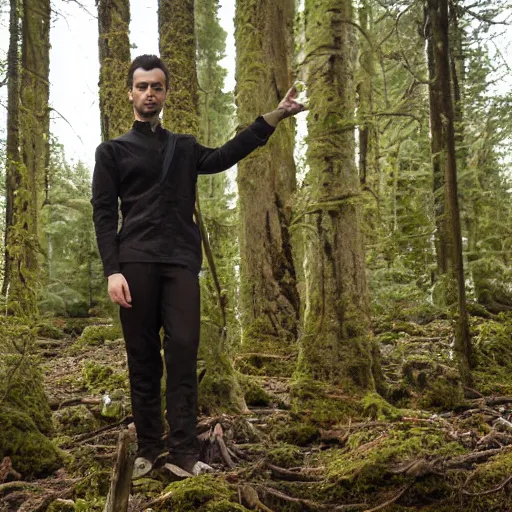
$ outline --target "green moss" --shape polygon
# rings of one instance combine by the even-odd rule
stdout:
[[[9,407],[3,407],[0,417],[0,451],[0,459],[6,456],[11,457],[14,468],[21,473],[24,478],[49,474],[58,468],[62,458],[58,450],[38,429],[34,421],[26,414]]]
[[[36,329],[26,324],[24,319],[12,317],[0,318],[0,352],[2,356],[0,360],[0,397],[5,395],[5,404],[24,412],[32,419],[39,430],[44,433],[48,433],[51,429],[51,411],[44,391],[38,359],[33,354],[33,346],[36,336]]]
[[[102,345],[105,341],[109,340],[113,341],[122,338],[122,333],[117,326],[109,325],[92,325],[85,327],[77,343],[81,346],[87,345],[94,346]]]
[[[493,320],[485,321],[473,327],[473,338],[474,356],[476,363],[474,374],[475,385],[483,394],[512,394],[512,347],[510,341],[512,337],[512,314],[500,314]]]
[[[258,353],[239,354],[235,361],[235,367],[240,373],[249,375],[260,376],[264,376],[291,377],[296,368],[296,357],[294,354],[288,355],[280,355],[272,353],[264,354],[259,349]]]
[[[169,498],[163,503],[158,505],[155,510],[165,511],[170,509],[182,512],[208,512],[225,510],[226,503],[229,503],[234,494],[223,480],[216,478],[212,475],[200,475],[200,476],[173,483],[165,488],[164,493],[170,493]]]
[[[60,340],[64,337],[64,333],[58,328],[50,322],[39,322],[36,327],[37,331],[37,335],[39,336],[56,340]]]
[[[356,396],[339,396],[337,389],[326,384],[306,377],[301,377],[291,383],[290,390],[290,396],[292,404],[292,411],[302,416],[304,420],[317,424],[325,428],[327,428],[333,424],[355,417],[359,417],[361,412]]]
[[[111,367],[107,365],[103,365],[92,361],[86,361],[82,369],[82,374],[83,384],[91,391],[96,391],[103,392],[119,388],[128,389],[127,375],[118,373]]]
[[[452,410],[464,400],[464,395],[462,387],[460,383],[451,381],[446,379],[439,379],[431,384],[428,390],[421,399],[420,403],[423,407],[428,409],[432,408],[438,410]]]
[[[57,499],[50,504],[46,512],[75,512],[76,510],[75,504],[73,500]]]
[[[287,468],[299,466],[303,463],[304,457],[302,452],[297,446],[289,444],[282,443],[275,447],[274,447],[267,452],[266,459],[272,464],[282,467]]]
[[[248,512],[248,509],[243,506],[228,500],[223,500],[219,501],[215,501],[207,504],[204,512]]]
[[[356,496],[360,497],[366,493],[380,491],[388,485],[400,484],[403,480],[403,476],[399,475],[393,476],[389,471],[395,465],[410,460],[422,458],[431,459],[436,457],[453,456],[465,453],[466,449],[458,443],[447,441],[443,432],[438,431],[435,427],[412,427],[407,424],[398,424],[384,432],[380,430],[371,432],[359,432],[349,437],[349,451],[333,450],[326,452],[322,455],[322,462],[327,465],[327,477],[330,482],[339,484],[338,496]]]
[[[400,419],[402,416],[401,411],[391,405],[382,397],[376,393],[369,393],[361,400],[362,412],[363,415],[374,420],[393,420]]]
[[[240,375],[239,381],[241,385],[245,400],[246,404],[250,406],[259,406],[263,407],[268,406],[271,400],[270,396],[262,387],[258,385],[257,381],[253,378],[244,375]]]
[[[297,423],[298,424],[285,425],[275,430],[274,434],[275,440],[298,446],[306,446],[314,442],[319,439],[320,435],[319,429],[311,424]]]
[[[480,493],[496,487],[512,474],[512,453],[507,451],[494,457],[484,464],[480,465],[471,481],[471,483],[465,486],[465,490],[472,493]],[[465,512],[473,512],[498,511],[507,512],[512,509],[512,495],[504,490],[486,495],[480,496],[467,496],[461,495],[463,508]]]
[[[53,413],[53,425],[55,430],[64,435],[74,435],[87,432],[88,431],[93,431],[99,426],[98,422],[94,416],[85,405],[77,405],[79,406],[66,407]]]
[[[132,482],[132,488],[135,493],[141,493],[153,497],[162,492],[164,486],[162,482],[160,481],[149,478],[142,478]]]

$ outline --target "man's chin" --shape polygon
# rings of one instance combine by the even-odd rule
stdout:
[[[154,117],[159,115],[160,111],[156,108],[152,108],[154,109],[136,110],[140,117],[150,120],[148,119],[154,118]]]

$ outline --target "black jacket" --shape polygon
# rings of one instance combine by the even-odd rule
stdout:
[[[162,183],[164,159],[169,133],[159,125],[154,133],[148,123],[135,121],[132,130],[117,138],[99,145],[96,151],[96,162],[93,176],[92,193],[93,217],[98,245],[104,268],[105,276],[120,272],[120,262],[155,262],[186,266],[195,273],[200,271],[202,257],[200,233],[193,219],[195,199],[195,187],[198,174],[212,174],[228,169],[257,148],[264,145],[274,129],[259,116],[251,125],[221,147],[214,149],[201,146],[193,136],[176,134],[176,145],[171,165]],[[122,226],[118,234],[118,197],[121,201]]]

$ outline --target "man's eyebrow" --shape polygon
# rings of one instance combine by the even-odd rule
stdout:
[[[142,81],[141,82],[137,82],[135,85],[136,87],[139,86],[147,86],[148,84],[148,82]],[[152,87],[156,86],[160,86],[164,85],[160,82],[153,82],[150,84]]]

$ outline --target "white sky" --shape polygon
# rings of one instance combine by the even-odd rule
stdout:
[[[97,42],[98,34],[95,0],[79,0],[89,12],[85,12],[76,3],[52,0],[58,12],[53,18],[51,31],[50,80],[50,104],[55,110],[51,116],[51,131],[65,147],[67,159],[71,162],[81,160],[93,170],[95,149],[101,140],[98,90],[99,72],[99,62]],[[131,0],[130,42],[137,47],[132,49],[132,57],[146,53],[158,54],[157,0]],[[223,27],[228,33],[226,45],[226,58],[222,63],[227,69],[226,90],[234,89],[235,48],[233,26],[235,0],[223,0],[219,14]],[[6,54],[8,46],[8,12],[0,12],[0,59]],[[5,136],[6,113],[4,108],[0,106],[0,138]],[[5,104],[7,88],[3,87],[0,91],[0,101]]]

